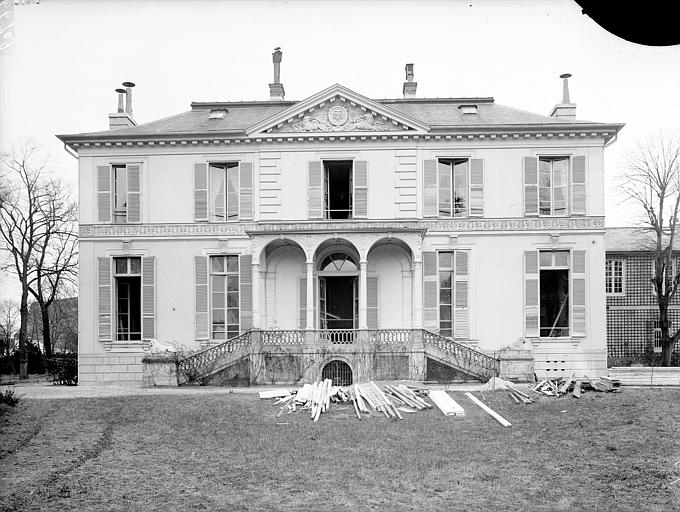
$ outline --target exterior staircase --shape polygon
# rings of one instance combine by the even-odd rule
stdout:
[[[251,330],[236,337],[214,346],[205,349],[180,359],[177,364],[177,370],[178,384],[205,384],[214,375],[244,358],[249,357],[251,348]]]
[[[423,342],[426,356],[454,369],[467,374],[483,382],[487,381],[491,378],[499,375],[500,369],[500,361],[497,359],[482,352],[427,330],[423,330]]]

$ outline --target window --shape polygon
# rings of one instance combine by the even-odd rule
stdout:
[[[115,223],[125,223],[127,219],[127,197],[128,191],[127,168],[125,165],[115,165],[112,167],[113,181],[113,217]]]
[[[624,284],[625,264],[624,260],[616,259],[607,259],[605,265],[605,290],[607,295],[624,295]]]
[[[569,315],[570,311],[569,296],[570,253],[566,251],[540,251],[539,256],[540,274],[539,279],[540,301],[540,337],[569,337]]]
[[[653,326],[653,351],[657,353],[662,352],[661,333],[660,322],[657,320],[655,320]],[[670,333],[673,324],[669,321],[669,331]]]
[[[467,217],[469,214],[469,159],[458,158],[456,159],[438,159],[438,166],[439,194],[439,204],[438,208],[439,216],[444,217]]]
[[[141,206],[141,164],[114,164],[97,167],[97,218],[98,222],[131,223],[140,222]]]
[[[210,258],[210,282],[212,299],[211,304],[211,339],[229,339],[239,335],[240,327],[240,318],[239,257],[234,255],[214,256]]]
[[[567,214],[568,195],[569,157],[543,158],[539,158],[539,167],[538,171],[539,175],[539,214],[547,216],[558,216]]]
[[[113,259],[114,265],[114,276],[115,296],[116,340],[125,341],[141,340],[141,257],[120,257]]]
[[[239,216],[239,164],[235,162],[229,163],[209,163],[210,215],[210,221],[229,221],[238,220]]]
[[[353,210],[353,161],[324,161],[324,218],[329,219],[351,219]]]
[[[457,322],[467,324],[466,315],[461,315],[461,311],[466,312],[468,300],[467,276],[467,253],[460,251],[440,251],[438,255],[439,305],[439,334],[448,337],[454,337],[456,332],[460,333],[467,329],[467,325],[453,325]]]
[[[666,276],[663,276],[662,286],[662,290],[665,290],[666,281],[669,280],[672,282],[676,274],[677,268],[677,260],[671,258],[669,268],[667,268]],[[656,297],[655,279],[656,271],[656,260],[653,261],[651,278],[652,284],[651,288],[653,293]]]

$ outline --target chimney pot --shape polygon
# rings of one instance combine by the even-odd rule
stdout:
[[[119,113],[123,113],[124,111],[124,96],[122,96],[126,93],[125,89],[118,88],[114,90],[116,91],[114,92],[118,93],[118,103],[117,112]]]
[[[570,102],[568,79],[573,75],[566,73],[559,76],[563,81],[563,93],[562,102],[556,105],[555,106],[550,114],[550,117],[574,120],[576,119],[576,105]]]
[[[131,82],[123,82],[122,84],[126,91],[126,105],[125,112],[131,116],[132,116],[132,88],[135,87],[135,84]]]
[[[272,55],[272,59],[274,67],[274,83],[269,84],[270,92],[270,101],[283,101],[285,94],[285,90],[280,80],[280,64],[282,60],[282,53],[280,47],[276,47]]]
[[[563,95],[562,104],[566,104],[570,103],[569,92],[568,80],[572,75],[568,73],[560,75],[561,76],[559,77],[563,79]]]
[[[413,81],[414,77],[414,73],[413,69],[414,65],[413,63],[409,63],[405,65],[406,80],[403,85],[403,94],[404,98],[414,98],[416,95],[417,86],[417,82]]]

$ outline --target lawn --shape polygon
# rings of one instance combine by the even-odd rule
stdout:
[[[505,392],[476,394],[514,424],[506,430],[459,392],[451,395],[467,410],[464,418],[445,417],[436,409],[406,416],[403,421],[392,421],[376,414],[359,422],[349,407],[336,405],[315,424],[306,412],[275,416],[279,408],[253,394],[178,396],[145,396],[95,399],[26,400],[0,417],[0,510],[109,511],[148,510],[258,510],[432,510],[659,511],[680,510],[680,473],[680,427],[680,389],[625,389],[617,394],[586,393],[582,398],[544,398],[531,405],[515,404]]]

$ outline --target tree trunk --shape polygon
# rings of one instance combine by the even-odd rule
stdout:
[[[659,305],[659,326],[661,333],[662,361],[661,366],[670,366],[672,352],[669,348],[671,345],[669,333],[669,326],[667,306],[663,301]]]
[[[43,353],[44,357],[48,359],[52,357],[52,347],[50,325],[49,313],[47,304],[40,304],[41,314],[42,327],[43,347]]]
[[[28,368],[27,345],[28,313],[29,315],[28,302],[28,287],[24,286],[22,292],[20,310],[20,321],[19,344],[19,380],[28,379]]]
[[[671,366],[673,349],[675,344],[670,343],[670,339],[664,344],[662,346],[662,357],[661,366],[667,367]]]

